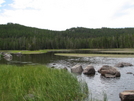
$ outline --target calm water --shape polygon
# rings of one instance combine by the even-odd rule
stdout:
[[[81,64],[83,67],[84,68],[88,65],[92,65],[94,66],[96,71],[102,66],[104,65],[108,65],[113,66],[117,63],[122,62],[128,62],[133,64],[134,65],[133,60],[134,62],[134,58],[116,58],[98,57],[69,57],[59,56],[55,56],[54,53],[49,53],[45,54],[41,54],[27,55],[23,55],[20,57],[13,55],[13,60],[11,61],[6,61],[5,59],[1,58],[0,60],[0,64],[16,64],[20,65],[25,64],[31,65],[42,64],[46,65],[50,67],[61,68],[67,67],[70,72],[70,67],[71,67],[77,64]],[[134,73],[134,66],[133,66],[130,67],[118,68],[121,73],[121,77],[119,78],[107,78],[101,77],[99,73],[97,71],[96,74],[93,76],[87,76],[83,74],[77,76],[79,80],[85,80],[88,86],[89,90],[92,94],[92,97],[98,99],[103,99],[104,92],[105,94],[106,92],[108,99],[108,101],[120,101],[119,97],[119,93],[125,90],[134,90],[134,75],[132,74],[127,74],[127,72],[131,72]],[[86,101],[90,101],[88,97]],[[91,96],[90,94],[89,97]]]

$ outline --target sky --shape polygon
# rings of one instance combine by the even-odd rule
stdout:
[[[74,27],[98,28],[106,27],[111,28],[119,28],[130,27],[134,27],[134,0],[0,0],[0,24],[6,24],[10,22],[20,24],[27,26],[41,28],[41,29],[60,30],[65,30]]]

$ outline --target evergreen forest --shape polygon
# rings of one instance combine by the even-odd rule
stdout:
[[[63,31],[56,31],[45,29],[40,29],[32,27],[29,27],[22,25],[14,23],[9,23],[5,24],[1,24],[0,27],[0,50],[30,50],[49,49],[83,49],[89,48],[87,49],[96,48],[103,48],[101,49],[108,48],[134,48],[134,28],[106,28],[106,27],[94,29],[90,28],[86,28],[80,27],[67,29]]]

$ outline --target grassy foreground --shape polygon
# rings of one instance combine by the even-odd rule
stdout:
[[[0,79],[1,77],[0,84],[0,101],[82,101],[87,94],[88,90],[87,91],[87,86],[85,83],[81,83],[77,81],[77,78],[65,70],[61,69],[56,69],[48,68],[42,65],[36,66],[23,66],[21,67],[9,65],[0,65]]]

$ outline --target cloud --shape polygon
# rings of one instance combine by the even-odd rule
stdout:
[[[129,2],[127,1],[118,9],[117,10],[114,15],[115,17],[119,17],[127,15],[130,13],[129,10],[134,10],[134,1],[133,0],[129,0]]]
[[[13,1],[9,6],[13,8],[9,9],[3,9],[3,13],[0,14],[1,23],[5,23],[10,22],[24,24],[24,25],[36,27],[41,28],[56,30],[64,30],[71,27],[78,27],[76,26],[83,27],[93,28],[108,27],[121,27],[134,26],[132,22],[134,18],[133,14],[134,10],[134,1],[132,0],[13,0]]]
[[[5,1],[6,0],[0,0],[0,8],[2,5]]]

